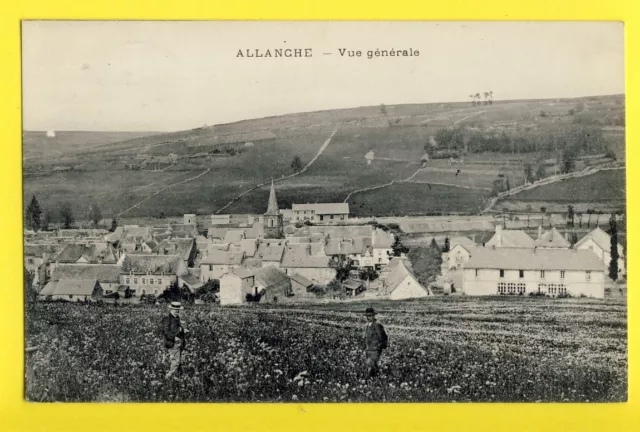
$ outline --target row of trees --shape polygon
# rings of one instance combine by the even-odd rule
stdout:
[[[36,231],[49,230],[49,226],[54,220],[55,214],[48,209],[43,211],[38,201],[34,195],[32,199],[27,207],[25,216],[27,228]],[[76,219],[70,203],[66,202],[59,205],[57,212],[58,216],[63,228],[67,229],[72,227]],[[86,216],[96,227],[102,219],[102,213],[98,206],[94,202],[89,208]],[[115,230],[117,226],[116,218],[114,217],[111,224],[111,231]]]
[[[486,91],[481,93],[484,97],[484,102],[481,98],[481,94],[479,91],[478,93],[469,95],[470,100],[471,98],[472,104],[473,106],[480,105],[489,105],[493,104],[493,92],[491,91]]]

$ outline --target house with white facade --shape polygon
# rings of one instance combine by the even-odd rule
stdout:
[[[120,278],[121,285],[125,285],[130,287],[132,295],[136,296],[140,295],[149,294],[159,295],[168,287],[177,282],[179,277],[184,276],[188,274],[188,269],[182,257],[175,255],[157,255],[135,254],[126,256],[122,264],[122,270]]]
[[[485,247],[508,248],[535,248],[535,242],[526,232],[519,230],[511,230],[503,229],[502,225],[498,224],[495,228],[495,233],[491,239],[485,243]]]
[[[349,215],[349,207],[348,203],[316,203],[314,204],[293,204],[292,209],[291,222],[309,221],[327,223],[348,221]]]
[[[101,285],[96,279],[62,279],[55,281],[51,281],[38,293],[38,299],[43,300],[60,300],[72,302],[83,301],[95,301],[103,297],[103,291]]]
[[[405,265],[403,260],[398,260],[393,269],[384,283],[384,288],[385,293],[389,293],[389,298],[392,300],[398,300],[431,296],[433,294],[428,287],[424,287],[413,274]]]
[[[574,245],[576,249],[591,251],[597,255],[608,270],[611,259],[611,236],[598,227],[589,233]],[[618,243],[618,271],[620,275],[626,273],[625,266],[624,247]]]
[[[220,306],[228,305],[241,304],[246,302],[246,295],[249,294],[256,295],[255,279],[253,274],[249,271],[243,268],[236,268],[231,271],[222,275],[220,278],[220,293],[219,291]]]
[[[600,259],[592,251],[571,249],[487,248],[477,248],[475,252],[464,266],[462,290],[465,295],[477,296],[486,295],[522,295],[532,293],[541,293],[551,296],[568,295],[604,298],[604,283],[605,267]]]
[[[242,252],[238,253],[219,251],[212,251],[200,261],[201,279],[204,282],[214,279],[219,279],[224,274],[229,273],[241,266],[244,260],[244,255]]]
[[[543,233],[541,225],[538,229],[538,237],[535,241],[535,246],[538,248],[548,249],[549,248],[563,248],[567,249],[571,247],[571,245],[567,238],[567,235],[563,236],[555,227],[548,231]]]
[[[446,264],[447,268],[452,269],[461,269],[465,264],[471,257],[476,249],[481,248],[481,247],[474,244],[471,245],[467,244],[457,243],[453,245],[447,253],[443,253],[443,260]]]

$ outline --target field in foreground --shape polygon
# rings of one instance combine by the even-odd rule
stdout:
[[[27,342],[40,348],[27,359],[26,397],[32,401],[158,401],[337,402],[386,401],[407,402],[490,401],[626,401],[627,392],[626,304],[620,300],[517,298],[492,298],[436,297],[426,301],[372,302],[390,337],[390,345],[381,362],[382,374],[370,384],[362,380],[364,358],[361,348],[364,303],[354,303],[223,308],[199,305],[184,310],[184,320],[193,335],[184,354],[184,374],[177,380],[164,381],[168,359],[156,329],[165,309],[151,306],[124,306],[47,303],[34,305],[28,312]],[[306,371],[306,378],[296,380],[296,376]]]

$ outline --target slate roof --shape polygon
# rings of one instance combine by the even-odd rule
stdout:
[[[220,251],[211,251],[206,258],[201,259],[201,264],[226,265],[240,265],[244,258],[242,253],[232,253]]]
[[[291,280],[292,280],[296,282],[305,287],[309,287],[314,285],[313,282],[312,282],[303,276],[298,274],[299,273],[294,273],[290,276]]]
[[[164,240],[158,244],[158,246],[152,251],[159,255],[165,255],[164,251],[166,250],[168,255],[179,255],[184,261],[188,260],[194,247],[195,247],[195,242],[193,238],[188,238],[184,239],[178,238],[172,239]]]
[[[472,240],[467,237],[463,236],[459,236],[457,237],[453,237],[449,239],[450,250],[453,247],[458,244],[465,247],[471,247],[476,246],[476,243]]]
[[[465,268],[519,270],[564,270],[605,271],[604,264],[593,252],[586,250],[564,249],[543,249],[515,248],[485,248],[476,249],[469,260],[465,264]]]
[[[254,256],[264,261],[277,262],[281,262],[284,254],[285,246],[268,246],[265,244],[260,244],[256,253]]]
[[[191,224],[171,224],[171,233],[172,237],[181,238],[194,238],[198,236],[198,231],[195,225]]]
[[[571,245],[559,231],[555,227],[551,230],[546,232],[541,235],[540,238],[535,241],[535,245],[538,247],[549,248],[569,248]]]
[[[599,227],[590,232],[584,237],[576,243],[575,247],[578,248],[588,240],[591,239],[603,250],[610,253],[611,249],[611,243],[610,235],[603,230]],[[621,258],[624,252],[624,249],[622,245],[618,243],[618,253]]]
[[[224,237],[224,241],[229,243],[240,244],[241,242],[245,237],[245,231],[243,230],[230,230],[226,232]]]
[[[122,269],[123,273],[128,273],[131,271],[137,274],[144,274],[148,272],[152,274],[159,274],[164,273],[168,275],[175,275],[182,276],[188,272],[182,258],[177,255],[126,255],[122,265]]]
[[[330,257],[326,256],[315,256],[299,253],[298,249],[286,249],[282,259],[281,266],[287,268],[329,268]]]
[[[271,185],[270,192],[267,209],[265,215],[278,215],[279,213],[278,205],[276,196],[275,191],[273,180],[272,179]]]
[[[325,246],[325,255],[336,255],[343,254],[347,255],[354,254],[364,254],[367,250],[371,248],[372,239],[369,237],[358,237],[356,238],[348,239],[336,238],[329,238]]]
[[[98,263],[102,257],[102,263],[117,263],[117,256],[112,246],[107,242],[98,242],[100,243],[82,244],[75,243],[66,245],[54,259],[56,261],[63,263],[73,263],[82,258],[86,259],[89,263]]]
[[[531,248],[535,247],[535,242],[526,232],[519,230],[507,230],[503,229],[500,231],[496,231],[495,235],[486,244],[486,246],[490,246],[494,245],[498,248]]]
[[[316,212],[314,213],[320,215],[329,214],[349,214],[349,203],[316,203],[314,204],[292,204],[292,211],[308,211],[310,210]]]
[[[253,274],[255,277],[255,282],[260,285],[266,288],[280,283],[289,281],[289,277],[281,270],[275,267],[269,266],[254,271]]]
[[[27,256],[38,257],[43,258],[44,254],[48,254],[50,258],[54,257],[63,249],[65,245],[57,244],[24,244],[24,255]]]
[[[387,278],[387,288],[389,293],[393,292],[404,280],[408,277],[412,278],[415,283],[423,289],[427,293],[431,294],[428,288],[424,287],[413,274],[405,265],[404,260],[398,260],[396,265],[395,265]]]
[[[80,295],[91,296],[97,282],[95,279],[75,279],[71,280],[67,279],[62,279],[62,280],[50,282],[40,291],[39,295],[43,296],[54,295]]]
[[[90,279],[97,280],[102,283],[105,282],[119,282],[122,271],[119,265],[81,264],[60,264],[53,269],[51,278],[54,280],[71,279]]]
[[[394,235],[383,230],[376,228],[373,232],[373,242],[372,244],[374,248],[391,248],[395,240]]]

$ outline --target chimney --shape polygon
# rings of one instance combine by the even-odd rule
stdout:
[[[538,237],[536,238],[540,239],[542,236],[542,227],[541,224],[538,228]]]

